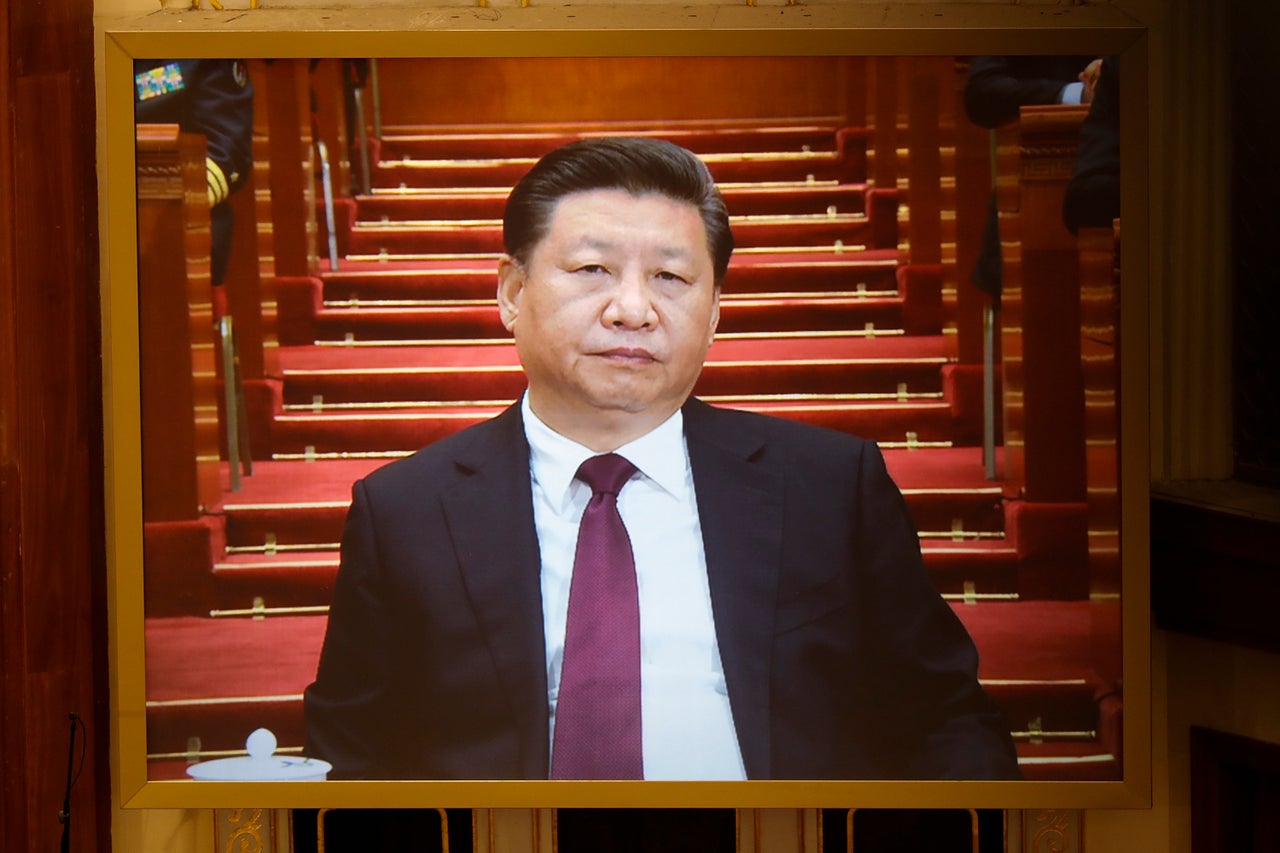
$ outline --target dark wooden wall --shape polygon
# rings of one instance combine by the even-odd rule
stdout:
[[[108,733],[103,524],[101,401],[92,11],[92,0],[5,3],[0,18],[0,178],[0,722],[0,843],[6,851],[57,851],[62,830],[59,819],[68,764],[69,713],[76,712],[85,724],[89,744],[71,802],[71,851],[109,850]]]
[[[712,58],[694,57],[641,58],[601,57],[593,58],[450,58],[383,60],[379,62],[383,123],[389,125],[453,124],[545,121],[548,116],[582,122],[635,120],[654,115],[665,115],[673,119],[707,118],[708,105],[713,105],[719,119],[744,119],[841,116],[846,112],[847,63],[839,57]]]

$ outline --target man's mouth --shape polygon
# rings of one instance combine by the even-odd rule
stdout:
[[[638,365],[647,364],[656,361],[656,357],[649,351],[643,348],[618,347],[598,352],[598,356],[614,362]]]

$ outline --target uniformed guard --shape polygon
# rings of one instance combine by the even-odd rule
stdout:
[[[211,278],[214,285],[222,285],[226,272],[232,233],[232,210],[226,201],[248,178],[252,171],[253,90],[244,60],[206,59],[183,60],[135,60],[135,123],[176,123],[182,131],[201,134],[207,139],[206,165],[208,196],[211,209]]]

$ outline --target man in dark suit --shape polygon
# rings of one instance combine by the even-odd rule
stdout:
[[[545,157],[513,191],[506,210],[497,299],[530,383],[522,400],[500,415],[380,470],[355,485],[334,600],[316,682],[307,689],[308,753],[331,761],[337,778],[562,779],[562,740],[587,738],[597,757],[630,750],[627,723],[591,723],[590,715],[633,687],[617,670],[637,669],[635,776],[652,779],[1018,778],[1008,726],[976,681],[977,652],[955,615],[929,584],[907,509],[873,444],[845,434],[747,413],[716,409],[690,397],[719,319],[719,290],[733,249],[727,214],[706,168],[690,153],[663,141],[607,139],[572,144]],[[582,547],[599,489],[584,484],[585,459],[617,454],[631,474],[613,492],[630,553],[608,560],[634,564],[640,658],[592,676],[607,686],[585,706],[589,724],[569,735],[567,706],[582,714],[561,674],[589,665],[575,649],[576,620],[627,610],[633,604],[579,605]],[[633,777],[605,770],[584,778]]]

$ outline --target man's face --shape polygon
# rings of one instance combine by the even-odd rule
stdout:
[[[530,404],[536,414],[556,430],[591,446],[588,435],[626,433],[624,441],[648,431],[671,415],[687,398],[700,371],[719,318],[718,293],[703,223],[696,207],[658,194],[634,196],[623,190],[596,190],[568,195],[556,205],[547,233],[523,265],[504,258],[499,269],[499,303],[504,325],[512,331],[529,382]]]

